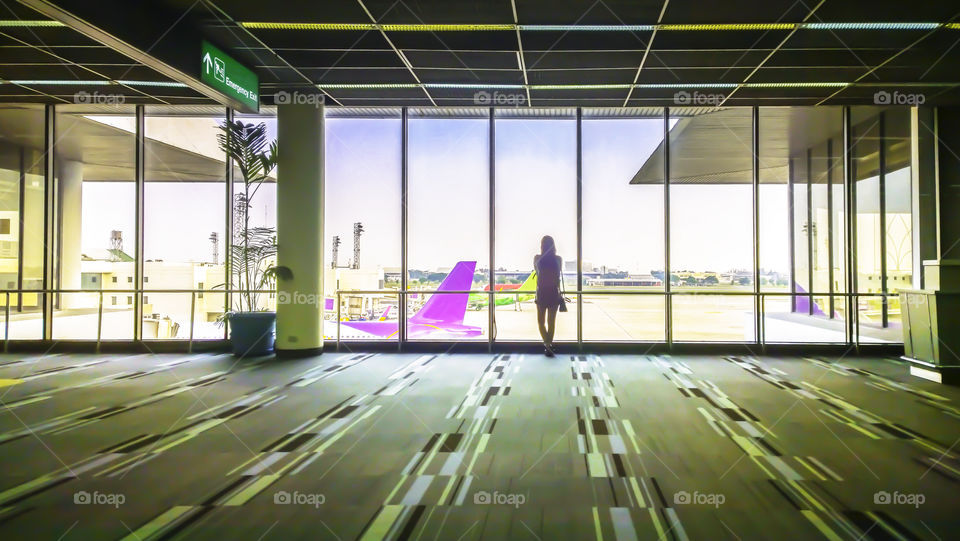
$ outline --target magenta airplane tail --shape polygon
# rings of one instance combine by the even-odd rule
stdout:
[[[415,337],[429,336],[436,332],[446,333],[468,337],[479,336],[483,333],[480,327],[463,325],[469,294],[453,293],[455,294],[433,294],[416,314],[408,319],[408,336]],[[438,287],[438,291],[466,291],[471,289],[476,265],[476,261],[460,261],[452,270]],[[389,308],[378,321],[343,321],[342,326],[384,338],[391,338],[398,333],[399,320],[384,320],[389,312]]]
[[[462,324],[466,310],[469,294],[433,294],[418,312],[409,319],[410,323],[438,325]],[[438,291],[466,291],[471,289],[476,265],[476,261],[459,261],[438,287]]]

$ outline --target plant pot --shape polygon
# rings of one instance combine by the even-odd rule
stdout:
[[[230,326],[230,337],[234,356],[259,356],[274,353],[276,322],[276,312],[263,312],[231,312],[227,315]]]

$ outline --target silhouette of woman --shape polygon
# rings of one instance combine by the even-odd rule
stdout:
[[[544,344],[546,357],[554,357],[553,341],[557,311],[561,302],[560,281],[562,277],[561,269],[562,259],[557,255],[554,239],[548,235],[541,238],[541,253],[534,257],[534,267],[537,273],[536,298],[538,328]]]

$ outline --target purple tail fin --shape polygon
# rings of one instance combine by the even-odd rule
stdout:
[[[796,313],[809,313],[811,299],[807,296],[800,296],[800,294],[804,294],[807,292],[799,284],[795,284],[797,294],[796,301]],[[813,315],[826,316],[822,309],[815,303],[813,303]]]
[[[408,320],[412,323],[433,324],[462,324],[466,310],[469,294],[433,294],[420,310]],[[476,261],[459,261],[447,276],[438,288],[439,291],[465,291],[471,289],[476,265]]]

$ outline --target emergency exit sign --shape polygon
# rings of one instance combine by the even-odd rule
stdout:
[[[253,112],[259,112],[259,81],[256,74],[207,41],[203,41],[201,53],[201,81],[225,95],[241,102]]]

